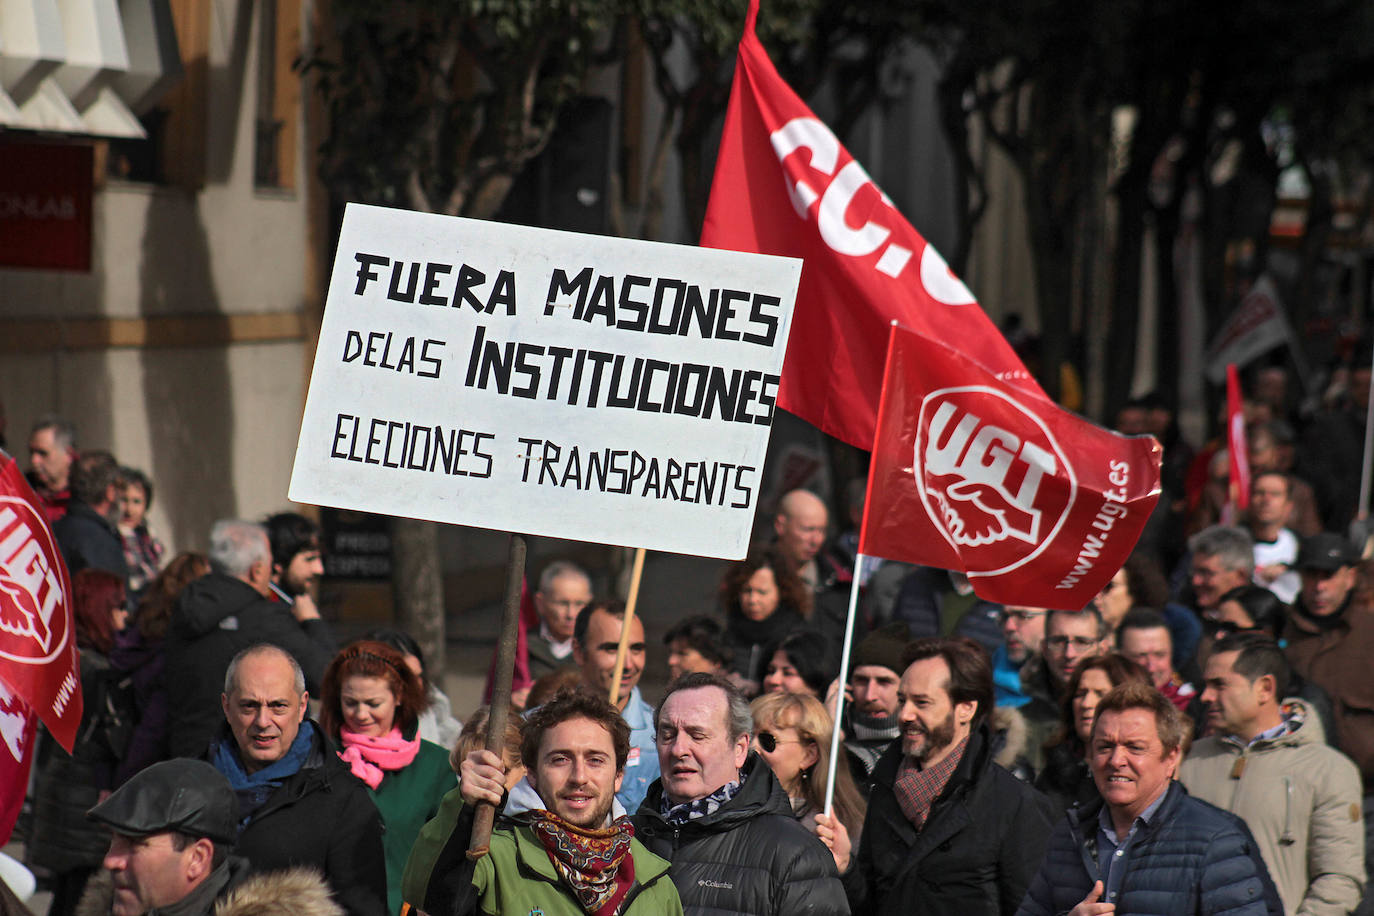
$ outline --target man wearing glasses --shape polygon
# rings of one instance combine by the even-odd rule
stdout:
[[[1021,673],[1028,661],[1038,658],[1043,642],[1048,611],[1043,608],[1006,605],[997,617],[1004,642],[994,653],[992,657],[996,705],[1019,708],[1031,702],[1034,696],[1026,690]]]
[[[1020,680],[1023,693],[1028,699],[1018,708],[1029,729],[1028,743],[1031,764],[1038,769],[1043,763],[1041,749],[1044,743],[1060,726],[1060,704],[1067,684],[1076,666],[1085,659],[1108,651],[1107,630],[1100,612],[1093,606],[1078,612],[1007,606],[1003,631],[1007,637],[1007,652],[1010,657],[1014,651],[1012,635],[1013,628],[1018,641],[1024,641],[1038,628],[1043,635],[1034,654],[1029,654],[1020,668]],[[1019,621],[1015,617],[1036,611],[1042,615],[1034,620]],[[1005,705],[999,695],[998,706]]]

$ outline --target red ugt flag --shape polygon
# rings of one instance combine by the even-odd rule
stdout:
[[[1005,382],[966,355],[913,332],[892,327],[859,550],[862,554],[966,572],[977,594],[993,602],[1070,610],[1082,609],[1117,572],[1133,548],[1159,496],[1161,448],[1151,436],[1129,437],[1110,432]]]
[[[804,262],[777,404],[836,437],[865,450],[872,446],[889,323],[893,320],[938,340],[950,341],[1017,387],[1040,398],[1043,393],[963,283],[951,273],[942,257],[909,224],[833,134],[778,75],[754,31],[758,0],[750,0],[701,240],[703,246],[803,258]]]
[[[32,757],[35,715],[42,719],[58,742],[70,752],[82,714],[82,700],[70,601],[71,588],[67,570],[37,499],[11,456],[0,450],[0,842],[6,842],[22,804]]]

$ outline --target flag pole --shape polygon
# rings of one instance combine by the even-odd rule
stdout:
[[[843,642],[830,749],[830,763],[826,777],[826,786],[823,810],[827,816],[831,816],[836,775],[841,762],[840,756],[841,734],[840,724],[843,712],[847,679],[862,571],[865,556],[861,553],[856,555]]]
[[[627,656],[632,621],[635,613],[645,557],[645,549],[641,547],[636,549],[633,562],[631,580],[617,653],[613,679],[610,689],[609,702],[614,706],[618,702],[621,681]]]
[[[1374,403],[1374,364],[1371,364],[1370,397],[1367,408],[1361,475],[1361,484],[1356,517],[1363,520],[1368,518],[1370,505],[1371,489],[1370,473],[1372,460],[1374,459]]]
[[[834,790],[837,771],[840,765],[841,725],[853,636],[857,614],[857,604],[865,556],[864,552],[868,515],[873,493],[873,482],[872,463],[868,471],[860,528],[859,548],[856,555],[843,643],[830,748],[830,763],[827,774],[823,811],[827,816],[832,816]],[[889,337],[884,364],[884,381],[879,398],[878,418],[883,416],[887,393],[886,378],[888,365],[892,360],[893,342],[899,323],[892,319],[889,323]],[[875,443],[878,436],[875,429]]]
[[[527,543],[524,534],[511,533],[510,538],[500,640],[498,644],[486,744],[487,750],[503,758],[506,726],[510,706],[521,597],[527,554]],[[475,861],[487,854],[496,811],[494,805],[489,802],[479,802],[474,814],[474,818],[467,856]]]

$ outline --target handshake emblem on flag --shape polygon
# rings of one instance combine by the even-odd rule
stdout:
[[[1035,555],[1059,530],[1076,495],[1076,476],[1061,447],[1038,417],[1007,394],[988,388],[971,386],[936,390],[923,399],[917,427],[913,472],[928,515],[952,546],[970,558],[969,548],[979,548],[977,567],[986,571],[1011,569]],[[1068,488],[1042,487],[1047,477],[1067,477]],[[997,424],[987,421],[988,416],[997,416]]]

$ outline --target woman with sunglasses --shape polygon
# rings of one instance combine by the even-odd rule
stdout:
[[[755,725],[755,747],[789,796],[795,817],[815,835],[818,830],[817,816],[823,812],[825,787],[830,765],[831,717],[821,702],[812,696],[794,693],[771,693],[758,697],[751,706]],[[836,839],[846,847],[831,849],[838,863],[848,858],[848,849],[857,847],[866,811],[866,805],[846,765],[837,767],[833,811],[844,836]]]
[[[1045,745],[1045,764],[1035,782],[1036,787],[1048,795],[1058,811],[1067,810],[1076,804],[1087,804],[1097,799],[1098,793],[1086,759],[1095,711],[1102,698],[1114,688],[1128,682],[1150,685],[1152,680],[1144,667],[1120,654],[1110,653],[1086,659],[1079,664],[1070,678],[1063,696],[1059,730]]]

